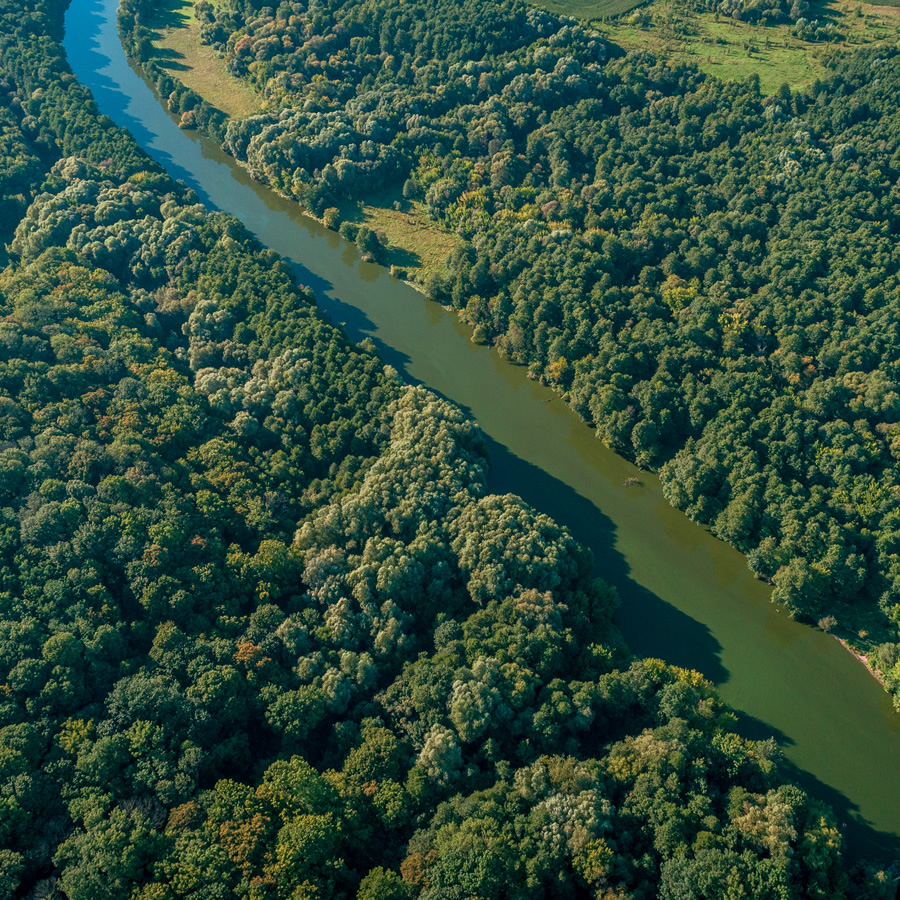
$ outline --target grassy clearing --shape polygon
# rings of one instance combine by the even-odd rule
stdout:
[[[789,25],[770,26],[754,25],[707,13],[696,13],[675,0],[656,0],[639,11],[626,14],[638,4],[626,0],[542,0],[546,8],[591,20],[615,43],[627,51],[646,50],[668,60],[691,63],[706,73],[730,80],[743,80],[752,75],[758,75],[764,93],[773,93],[785,82],[793,88],[804,88],[825,72],[824,59],[834,46],[846,48],[866,44],[895,44],[900,38],[900,10],[896,6],[864,4],[851,0],[821,0],[813,3],[809,18],[832,22],[846,39],[838,44],[810,43],[793,36]],[[624,12],[605,12],[619,4],[628,5]]]
[[[355,222],[383,232],[389,241],[389,251],[384,262],[406,270],[409,280],[422,284],[429,273],[444,271],[449,254],[462,243],[457,236],[443,231],[428,220],[424,203],[404,201],[398,190],[391,190],[367,198],[367,203],[347,202],[340,208],[341,220]],[[394,208],[395,202],[401,206],[399,210]]]
[[[551,12],[561,15],[567,15],[586,20],[592,20],[612,18],[620,16],[647,1],[645,0],[538,0],[537,5]]]
[[[714,15],[702,14],[691,17],[691,33],[678,32],[654,22],[643,27],[626,23],[608,28],[609,38],[627,50],[646,50],[668,60],[693,64],[706,73],[725,79],[740,81],[757,74],[764,93],[774,93],[784,82],[797,89],[809,84],[824,71],[814,46],[795,38],[786,26],[763,28],[729,20],[716,21]]]
[[[169,0],[157,8],[153,26],[157,34],[155,45],[157,52],[155,61],[212,105],[231,117],[243,117],[258,111],[261,99],[250,86],[228,72],[222,59],[209,47],[200,43],[199,23],[195,20],[192,0]]]

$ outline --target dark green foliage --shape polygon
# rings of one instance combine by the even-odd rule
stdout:
[[[35,145],[29,139],[23,126],[20,103],[17,110],[12,98],[6,97],[3,105],[0,109],[0,183],[3,187],[0,197],[0,240],[5,242],[10,239],[12,230],[25,211],[32,190],[43,178],[44,170]],[[7,82],[5,90],[10,92],[10,86]],[[0,91],[5,87],[0,84]]]
[[[747,884],[791,896],[843,897],[840,837],[826,813],[798,790],[778,785],[772,744],[741,740],[707,681],[656,661],[630,662],[609,623],[615,600],[567,532],[514,497],[487,497],[485,448],[479,430],[454,407],[423,389],[403,386],[368,352],[327,324],[275,255],[254,243],[233,218],[207,213],[145,159],[125,134],[109,128],[76,85],[68,90],[51,20],[0,1],[5,48],[0,76],[29,84],[32,124],[10,112],[12,141],[28,129],[39,136],[22,172],[10,166],[1,187],[30,201],[10,244],[12,259],[0,276],[0,754],[0,887],[5,895],[130,898],[376,898],[650,896]]]
[[[490,22],[469,3],[328,2],[313,14],[297,3],[264,8],[235,0],[208,11],[207,37],[276,107],[272,112],[229,123],[225,146],[258,177],[317,211],[344,195],[358,196],[392,178],[410,196],[423,195],[432,218],[469,241],[450,258],[448,274],[428,281],[430,295],[459,309],[480,336],[559,390],[610,446],[660,470],[668,499],[746,553],[754,572],[776,584],[775,600],[797,616],[816,619],[826,611],[881,608],[885,629],[900,621],[896,477],[900,420],[898,379],[896,215],[898,55],[883,47],[832,57],[832,74],[803,95],[761,96],[757,82],[730,84],[638,54],[606,63],[600,36],[571,21],[509,3],[492,6]],[[744,4],[742,15],[802,17],[803,9]],[[448,40],[465,21],[468,29],[456,43]]]

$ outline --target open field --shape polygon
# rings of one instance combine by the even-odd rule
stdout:
[[[260,99],[251,87],[228,72],[222,59],[210,47],[200,43],[199,23],[195,19],[191,0],[169,0],[158,8],[154,26],[158,36],[155,42],[157,64],[167,69],[184,84],[227,115],[233,117],[240,117],[252,114],[259,109]]]
[[[835,47],[848,48],[865,44],[894,44],[900,37],[900,10],[897,6],[864,4],[849,0],[813,3],[809,18],[833,23],[844,39],[835,43],[809,43],[792,34],[790,25],[765,26],[742,22],[707,12],[698,12],[675,0],[656,0],[637,9],[632,0],[542,0],[541,5],[550,10],[592,21],[615,44],[626,50],[645,50],[671,61],[692,63],[706,73],[730,80],[742,80],[758,74],[763,92],[772,93],[785,83],[794,88],[803,88],[825,72],[824,58]]]
[[[556,14],[573,16],[585,20],[592,20],[612,18],[620,16],[642,4],[646,0],[541,0],[535,4]]]
[[[373,229],[382,231],[389,240],[389,250],[384,262],[405,269],[410,280],[422,284],[429,273],[443,271],[449,254],[461,243],[459,238],[442,230],[430,223],[423,203],[402,200],[399,190],[395,189],[367,198],[367,203],[347,202],[340,208],[341,220],[365,224]],[[394,208],[394,202],[401,204],[399,210]]]
[[[794,37],[786,25],[766,28],[728,20],[717,21],[712,13],[692,16],[690,33],[676,31],[665,24],[638,25],[625,22],[605,28],[610,39],[626,50],[647,50],[670,61],[691,63],[704,72],[727,80],[744,80],[753,75],[759,75],[762,91],[773,94],[784,82],[797,89],[806,86],[824,71],[815,47]],[[659,3],[654,9],[660,9],[667,4]]]

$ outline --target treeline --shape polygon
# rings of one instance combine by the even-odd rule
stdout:
[[[840,834],[826,809],[777,777],[775,744],[742,740],[731,731],[733,719],[700,676],[653,661],[629,661],[609,622],[615,599],[567,532],[514,497],[487,496],[482,435],[457,409],[421,388],[404,387],[367,347],[355,347],[325,321],[279,259],[250,240],[235,219],[205,211],[100,116],[87,93],[71,82],[55,41],[60,7],[41,4],[31,14],[1,0],[2,74],[21,107],[9,102],[11,146],[33,147],[43,174],[3,183],[4,196],[29,196],[0,279],[0,496],[0,894],[25,898],[344,898],[741,897],[765,898],[867,896],[889,887],[887,874],[862,866],[850,879],[842,863]]]
[[[755,80],[732,85],[639,53],[607,62],[601,37],[575,22],[507,1],[484,9],[475,4],[376,0],[271,6],[232,0],[196,8],[208,40],[269,100],[273,112],[228,123],[225,145],[255,176],[319,214],[344,196],[358,196],[391,178],[406,197],[424,199],[432,219],[468,240],[429,287],[431,297],[458,308],[482,341],[488,341],[561,393],[611,447],[659,469],[669,500],[747,554],[753,571],[775,584],[775,600],[797,617],[853,622],[857,613],[880,609],[889,635],[900,620],[900,505],[895,485],[900,447],[896,251],[900,67],[893,49],[878,48],[832,57],[830,74],[805,92],[763,97]],[[869,648],[891,687],[898,681],[896,642]]]
[[[117,13],[120,34],[126,51],[132,59],[141,64],[142,69],[161,97],[165,98],[168,110],[179,117],[179,126],[185,128],[199,128],[221,142],[224,138],[227,118],[223,112],[209,103],[155,61],[153,41],[156,33],[152,27],[153,17],[160,14],[158,8],[144,0],[121,0]]]
[[[846,40],[846,35],[841,32],[827,15],[828,7],[819,9],[806,0],[699,0],[688,4],[688,8],[692,7],[699,11],[709,11],[732,18],[733,20],[765,26],[784,25],[791,25],[791,31],[796,37],[808,42],[836,42]],[[823,12],[827,14],[820,18],[817,14]]]

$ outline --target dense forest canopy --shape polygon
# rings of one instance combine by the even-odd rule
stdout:
[[[195,5],[205,39],[222,53],[231,71],[251,81],[266,102],[266,112],[224,124],[224,146],[257,177],[318,213],[393,181],[405,197],[423,199],[433,221],[467,240],[428,286],[431,297],[458,309],[476,333],[558,390],[610,446],[660,471],[669,501],[747,554],[752,571],[775,584],[774,601],[807,620],[876,621],[877,646],[858,638],[893,690],[899,685],[897,630],[900,619],[900,423],[897,217],[900,66],[896,50],[882,47],[832,54],[829,75],[805,91],[763,96],[755,79],[734,85],[641,53],[619,58],[590,27],[508,0],[496,3],[377,0],[267,4],[254,0]],[[140,0],[127,0],[121,17],[128,36],[145,34]]]
[[[0,0],[0,65],[3,135],[0,176],[9,258],[0,276],[0,841],[0,894],[11,897],[127,900],[307,898],[697,898],[871,897],[891,889],[888,874],[862,865],[847,875],[839,831],[827,809],[778,777],[776,745],[737,737],[732,717],[697,673],[630,658],[610,623],[615,599],[569,533],[513,496],[486,494],[486,454],[480,431],[458,409],[422,388],[405,387],[368,346],[355,346],[325,320],[279,259],[254,242],[234,218],[208,213],[109,122],[68,72],[57,40],[63,2],[40,2],[31,10]]]

